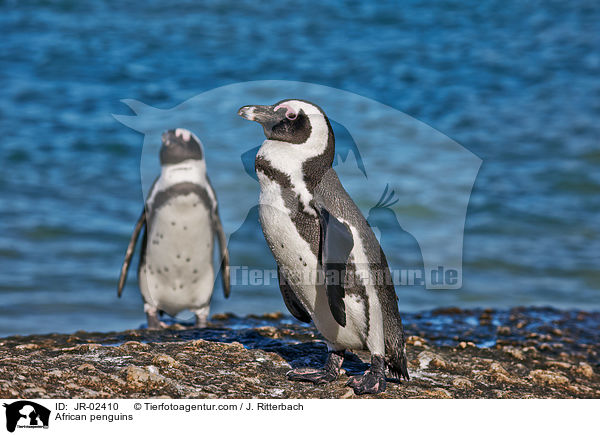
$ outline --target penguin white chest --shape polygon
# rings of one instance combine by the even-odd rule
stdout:
[[[175,315],[185,309],[197,309],[209,305],[214,283],[213,252],[214,240],[210,212],[195,193],[185,195],[175,196],[155,211],[148,233],[145,263],[140,274],[140,279],[145,278],[145,283],[141,282],[142,292],[146,301],[171,315]]]
[[[260,172],[258,173],[261,186],[259,216],[265,238],[279,266],[292,276],[288,276],[291,280],[297,281],[298,285],[293,285],[294,290],[310,312],[314,305],[316,295],[314,285],[314,275],[318,267],[317,257],[311,250],[309,243],[301,236],[298,229],[292,219],[296,211],[287,208],[283,197],[282,189],[278,183],[270,179]]]
[[[295,211],[286,208],[280,185],[258,172],[261,185],[260,206],[260,219],[265,237],[279,266],[285,273],[288,283],[297,297],[311,316],[317,328],[330,343],[346,348],[362,348],[366,339],[362,333],[364,322],[362,314],[363,307],[355,303],[354,299],[347,297],[348,317],[347,327],[340,326],[333,317],[330,310],[324,283],[319,281],[319,275],[322,269],[308,242],[301,235],[293,220]]]
[[[266,239],[279,266],[283,269],[290,286],[311,316],[317,328],[334,348],[363,349],[368,342],[364,301],[353,295],[346,295],[344,301],[346,306],[347,322],[345,328],[338,324],[331,313],[323,280],[319,278],[322,269],[308,242],[301,235],[293,220],[294,214],[301,205],[297,204],[297,209],[291,210],[286,206],[280,185],[258,171],[261,188],[259,213],[261,224]]]

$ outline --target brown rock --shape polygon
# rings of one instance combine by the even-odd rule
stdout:
[[[418,347],[424,346],[424,345],[427,341],[426,339],[418,336],[413,335],[406,338],[406,344]]]
[[[578,366],[574,367],[572,371],[576,374],[581,376],[585,378],[591,379],[594,375],[594,371],[592,367],[588,363],[584,362],[580,362]]]
[[[453,379],[452,384],[455,387],[461,389],[471,389],[473,386],[472,382],[467,379],[463,377],[457,377]]]
[[[424,390],[423,393],[426,397],[430,398],[447,399],[451,399],[452,397],[451,393],[444,389],[438,388],[439,389],[429,390]]]
[[[526,358],[525,357],[522,352],[518,349],[512,346],[505,346],[501,349],[516,359],[520,360],[524,360]]]
[[[561,374],[547,370],[538,369],[530,372],[529,375],[532,379],[534,383],[538,385],[547,386],[565,386],[569,384],[569,379]]]
[[[557,361],[551,360],[553,361],[547,361],[546,364],[547,367],[554,368],[569,369],[573,366],[570,363],[562,361]]]
[[[465,342],[466,341],[461,341],[458,345],[459,348],[464,349],[468,347],[476,347],[476,346],[473,342],[469,341]]]
[[[79,344],[72,347],[59,349],[62,351],[65,352],[74,352],[85,353],[92,352],[102,347],[100,344],[94,343],[88,343],[86,344]]]
[[[158,365],[156,366],[165,367],[179,367],[181,364],[176,360],[170,356],[165,354],[159,354],[153,358],[152,363]]]
[[[498,335],[509,335],[511,334],[511,330],[510,327],[506,326],[498,326],[496,331]]]
[[[129,341],[124,343],[120,346],[118,347],[124,348],[128,350],[144,351],[150,349],[150,347],[148,344],[137,342],[139,341]]]
[[[138,330],[104,333],[77,332],[75,336],[60,334],[26,337],[3,337],[0,353],[3,368],[0,372],[0,397],[95,398],[140,398],[160,397],[185,398],[292,398],[375,398],[371,396],[356,396],[345,384],[348,378],[363,371],[369,360],[368,352],[348,352],[344,367],[348,370],[338,381],[318,386],[287,381],[285,373],[292,367],[309,366],[318,367],[324,362],[326,350],[314,327],[292,323],[284,325],[255,316],[248,318],[248,327],[241,332],[234,326],[221,325],[224,339],[219,342],[219,330],[187,330],[182,333],[172,329],[156,331]],[[600,347],[575,335],[580,330],[567,315],[560,342],[566,346],[558,352],[537,352],[541,340],[547,340],[553,324],[541,328],[535,314],[530,323],[533,332],[541,333],[535,341],[519,336],[497,337],[493,328],[490,338],[498,338],[496,347],[479,349],[468,340],[483,338],[480,331],[468,328],[461,332],[453,328],[444,336],[444,330],[422,339],[418,321],[408,323],[407,354],[411,379],[400,384],[389,382],[385,393],[376,398],[441,398],[504,397],[600,398],[597,368],[586,361],[597,361]],[[517,332],[513,324],[529,318],[525,310],[515,312],[515,318],[507,325]],[[463,341],[463,348],[437,345],[436,339]],[[253,349],[226,340],[257,340]],[[36,343],[40,348],[29,351],[16,347]],[[456,316],[472,316],[472,311],[456,313]],[[581,344],[569,345],[569,337]],[[211,339],[192,341],[190,337]],[[257,332],[250,336],[248,329]],[[554,349],[555,342],[547,341]]]
[[[79,371],[95,371],[96,369],[93,365],[88,363],[83,363],[85,364],[81,364],[77,369]]]
[[[489,371],[491,379],[497,383],[513,384],[517,382],[517,380],[513,379],[501,364],[494,361],[490,366]]]
[[[262,318],[269,320],[281,320],[279,319],[283,318],[283,314],[280,312],[273,312],[269,313],[266,313],[262,315]]]
[[[128,384],[135,386],[151,383],[160,383],[164,382],[165,378],[159,374],[152,372],[155,370],[151,370],[131,365],[123,369],[123,373]]]
[[[424,351],[418,354],[419,366],[423,369],[429,368],[432,369],[444,369],[447,367],[447,363],[440,357],[432,352],[428,351]]]
[[[35,350],[40,348],[41,347],[37,344],[33,343],[27,343],[29,344],[24,344],[15,346],[15,349],[20,350]]]
[[[509,375],[508,373],[500,363],[494,362],[490,365],[489,371],[493,373],[500,374],[507,376]]]
[[[30,398],[42,397],[42,396],[47,394],[46,390],[40,387],[32,387],[34,388],[30,388],[23,390],[23,397]]]

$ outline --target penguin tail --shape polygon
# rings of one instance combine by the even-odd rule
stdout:
[[[396,358],[391,358],[386,361],[387,366],[390,373],[393,378],[400,379],[409,380],[409,376],[407,364],[407,358],[406,353],[404,347],[400,356]]]
[[[392,378],[409,380],[408,363],[403,330],[396,339],[395,343],[391,343],[386,353],[386,365]]]

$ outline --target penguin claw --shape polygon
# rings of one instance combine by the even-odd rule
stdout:
[[[158,319],[158,317],[153,317],[149,316],[147,320],[147,329],[152,330],[158,330],[166,328],[168,328],[168,325],[164,322]]]
[[[353,377],[345,384],[353,389],[356,395],[370,394],[378,394],[384,392],[386,388],[386,381],[385,376],[381,376],[368,370],[365,374],[358,376]]]
[[[338,374],[326,370],[307,367],[297,368],[289,371],[286,375],[288,380],[304,382],[311,382],[315,384],[315,385],[328,383],[334,381],[338,378]]]
[[[165,323],[161,321],[157,323],[155,323],[149,324],[147,328],[149,330],[158,330],[167,328],[170,326]]]

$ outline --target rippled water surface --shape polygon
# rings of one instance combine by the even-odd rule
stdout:
[[[49,331],[114,330],[135,327],[145,322],[133,273],[121,300],[116,299],[116,281],[128,238],[143,201],[140,173],[143,136],[116,121],[110,114],[132,114],[119,100],[130,98],[167,110],[201,93],[220,86],[254,80],[290,80],[320,84],[355,93],[395,108],[447,135],[483,160],[469,203],[464,240],[462,290],[397,289],[402,312],[452,305],[464,307],[534,305],[600,310],[600,79],[600,3],[587,1],[431,2],[420,3],[322,2],[306,9],[285,0],[270,6],[250,1],[98,2],[57,1],[0,1],[0,134],[3,140],[0,149],[0,335]],[[229,143],[226,149],[205,143],[210,175],[216,185],[226,226],[235,227],[231,217],[236,204],[236,179],[244,170],[242,155],[261,143],[259,129],[247,144]],[[228,301],[216,290],[212,310],[246,314],[285,309],[276,287],[236,287]],[[251,209],[250,225],[235,233],[229,248],[237,264],[253,264],[257,257],[272,265]],[[401,148],[382,143],[382,156],[375,171],[401,180],[406,157]],[[399,210],[409,217],[426,219],[436,207],[411,200],[408,174]],[[381,241],[391,262],[405,260],[408,243],[393,235]],[[359,203],[372,200],[361,192],[362,177],[347,183]],[[349,127],[334,125],[340,141]],[[372,194],[376,203],[383,187]],[[247,194],[258,196],[258,185]]]

